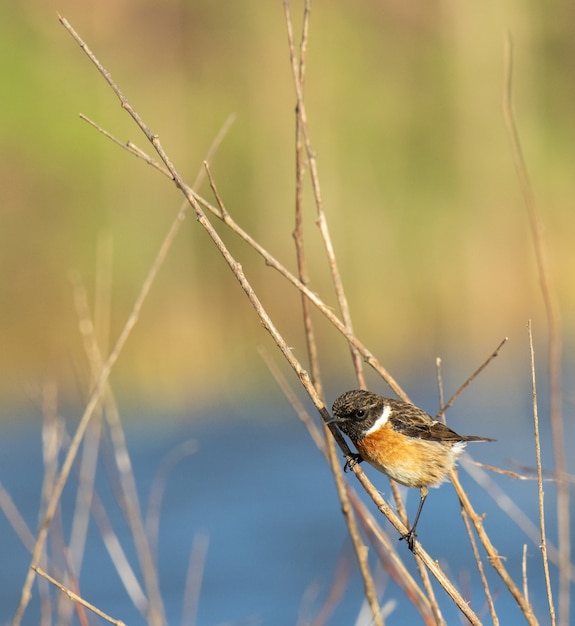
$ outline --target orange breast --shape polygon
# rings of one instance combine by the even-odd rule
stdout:
[[[455,463],[456,453],[450,444],[411,438],[401,434],[386,426],[354,443],[362,457],[374,467],[400,483],[410,487],[436,486],[445,480]]]

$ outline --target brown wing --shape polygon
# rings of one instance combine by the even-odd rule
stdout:
[[[462,441],[493,441],[493,440],[481,437],[473,436],[461,436],[441,422],[435,420],[423,410],[413,405],[396,400],[390,399],[386,401],[391,405],[392,410],[389,420],[391,426],[394,430],[403,434],[409,437],[433,441],[439,441],[456,443]]]

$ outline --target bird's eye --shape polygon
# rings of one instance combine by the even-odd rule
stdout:
[[[363,418],[365,415],[365,410],[363,409],[357,409],[355,412],[355,417],[358,418]]]

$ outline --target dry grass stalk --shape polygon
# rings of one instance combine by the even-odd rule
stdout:
[[[91,611],[106,621],[117,626],[126,626],[124,622],[113,618],[90,603],[58,581],[52,577],[40,567],[34,567],[35,572],[39,575],[44,578],[59,589],[75,603],[77,603]]]
[[[307,0],[304,11],[304,26],[297,59],[292,29],[289,3],[284,3],[288,25],[290,53],[297,99],[296,136],[296,224],[294,235],[298,259],[298,277],[294,276],[266,250],[238,226],[225,208],[206,163],[206,169],[218,208],[198,196],[184,181],[164,150],[157,135],[153,134],[85,43],[63,17],[61,22],[91,60],[159,156],[161,164],[133,144],[119,142],[98,126],[99,131],[170,178],[180,190],[240,284],[264,326],[296,374],[324,421],[330,418],[323,399],[319,361],[309,304],[316,306],[349,343],[359,383],[363,385],[362,358],[371,365],[402,399],[408,400],[407,395],[354,334],[323,207],[315,156],[311,144],[305,112],[303,89],[309,18],[311,5]],[[336,427],[329,427],[332,437],[310,428],[315,440],[321,444],[329,460],[364,580],[365,590],[375,624],[384,624],[367,558],[367,549],[360,534],[357,521],[374,546],[385,547],[378,552],[386,570],[393,573],[406,596],[418,607],[425,623],[444,624],[427,572],[432,574],[471,624],[480,625],[481,621],[433,558],[417,543],[414,551],[425,590],[417,585],[369,513],[358,503],[357,495],[344,481],[335,451],[334,440],[349,459],[350,450]],[[179,211],[144,282],[131,314],[107,360],[101,358],[91,328],[86,335],[95,383],[80,423],[70,443],[62,469],[46,477],[46,508],[32,551],[31,565],[13,624],[19,626],[29,600],[32,582],[36,573],[45,574],[38,568],[43,555],[49,526],[56,515],[61,494],[93,415],[104,399],[108,402],[106,414],[112,415],[110,425],[120,466],[124,459],[125,444],[117,410],[107,384],[108,377],[136,321],[143,303],[184,217],[184,206]],[[230,253],[206,214],[205,210],[214,215],[243,239],[301,293],[311,375],[295,357],[259,300],[240,264]],[[342,316],[341,321],[308,286],[302,223],[302,192],[306,167],[309,168],[320,228]],[[453,483],[462,504],[466,524],[493,622],[499,621],[470,523],[486,551],[490,563],[516,601],[528,623],[538,624],[527,597],[526,569],[523,577],[525,590],[521,592],[503,565],[467,495],[454,474]],[[164,620],[157,584],[155,565],[145,532],[129,462],[122,480],[133,534],[142,549],[140,560],[147,578],[146,591],[151,602],[147,617],[150,624],[162,624]],[[536,212],[529,206],[550,330],[550,356],[553,396],[557,402],[557,360],[559,344],[557,316],[550,293]],[[560,473],[561,451],[556,445],[559,503],[560,547],[560,625],[569,613],[569,602],[564,596],[566,570],[570,571],[570,554],[567,550],[567,569],[561,549],[570,546],[563,536],[565,524],[569,520],[568,503],[563,486],[567,484]],[[352,468],[360,483],[381,512],[402,535],[407,525],[393,511],[356,464]],[[527,204],[533,201],[515,130],[514,147]],[[542,540],[542,554],[547,568],[546,579],[551,614],[553,609],[548,570],[546,542]],[[74,591],[63,588],[65,594],[89,608]],[[538,464],[538,481],[542,508],[542,473]],[[443,414],[471,378],[445,406],[441,401]],[[555,404],[551,419],[562,423]],[[497,354],[501,344],[472,378]],[[540,512],[541,531],[544,538],[544,522]],[[83,320],[88,328],[89,316],[85,313]]]
[[[530,320],[528,324],[528,329],[532,383],[533,414],[534,420],[534,433],[536,460],[538,488],[538,505],[540,532],[540,547],[543,563],[545,581],[550,619],[551,626],[555,626],[556,622],[555,610],[549,570],[549,563],[547,551],[547,542],[545,521],[543,476],[542,471],[539,427],[539,418],[537,400],[537,390],[535,368],[535,360],[531,322]]]
[[[568,626],[570,622],[571,553],[570,491],[567,477],[567,466],[564,428],[561,407],[561,334],[559,308],[555,291],[551,281],[547,257],[547,248],[543,234],[543,226],[528,172],[513,109],[513,48],[511,38],[508,34],[505,44],[505,84],[503,94],[503,111],[513,159],[531,230],[541,292],[546,313],[547,323],[549,382],[549,410],[557,484],[557,508],[559,564],[559,626]]]

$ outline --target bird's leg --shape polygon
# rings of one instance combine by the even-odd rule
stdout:
[[[426,498],[428,494],[428,488],[424,486],[420,488],[420,500],[417,512],[413,523],[410,529],[406,534],[401,536],[399,540],[406,540],[409,548],[413,553],[415,540],[417,536],[416,532],[416,527]]]
[[[344,472],[347,472],[348,469],[352,469],[355,465],[360,463],[364,460],[360,454],[356,453],[350,453],[350,455],[346,458],[346,462],[344,466]]]

